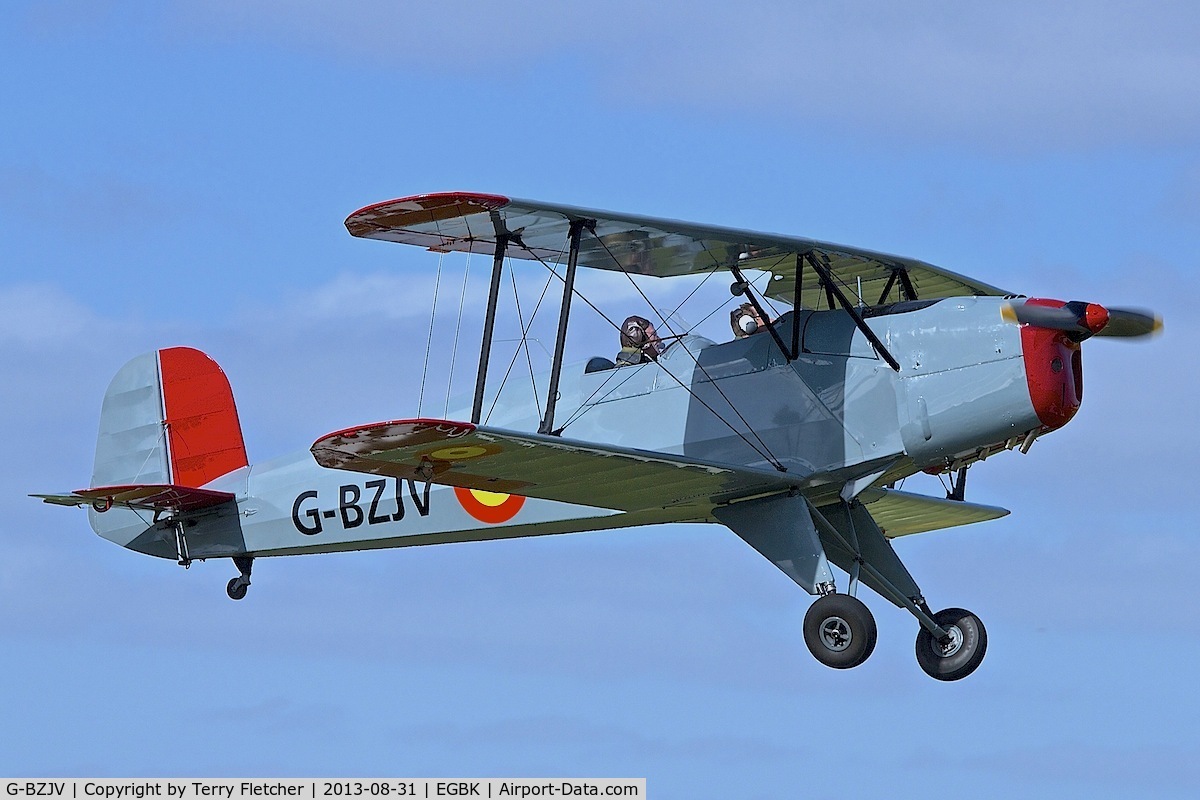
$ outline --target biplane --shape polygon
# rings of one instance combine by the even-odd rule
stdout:
[[[1079,409],[1083,393],[1081,343],[1093,336],[1145,337],[1162,327],[1153,313],[1089,303],[1027,298],[920,261],[814,240],[463,192],[421,195],[371,205],[350,215],[345,226],[357,237],[493,257],[473,403],[447,418],[404,418],[349,427],[320,437],[306,451],[250,466],[229,382],[214,360],[193,348],[171,347],[136,357],[119,370],[104,396],[91,487],[60,495],[34,495],[52,504],[87,506],[92,529],[125,548],[178,561],[229,557],[239,572],[226,586],[230,599],[245,598],[256,558],[509,538],[679,522],[722,523],[815,598],[804,619],[803,639],[820,663],[843,670],[864,663],[876,645],[876,622],[857,592],[865,585],[918,620],[917,663],[932,678],[958,680],[977,669],[987,649],[986,630],[977,616],[956,606],[935,612],[892,544],[899,537],[1002,517],[1006,510],[965,500],[966,470],[1005,449],[1027,452],[1037,438],[1064,426]],[[741,335],[720,342],[686,329],[662,337],[650,359],[622,365],[602,355],[574,365],[563,361],[579,269],[619,271],[648,280],[724,272],[732,284],[724,302],[749,303],[756,313]],[[556,263],[563,290],[543,403],[501,403],[483,420],[501,277],[509,258]],[[926,496],[896,488],[903,479],[922,471],[948,477],[946,497]],[[764,303],[787,307],[772,318]]]

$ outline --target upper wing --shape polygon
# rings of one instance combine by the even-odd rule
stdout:
[[[41,499],[46,503],[71,506],[93,505],[98,510],[106,510],[114,506],[119,506],[152,511],[187,512],[218,505],[234,499],[232,493],[168,484],[140,484],[82,489],[69,494],[55,495],[35,494],[30,496]]]
[[[921,495],[890,489],[870,488],[860,494],[859,498],[888,538],[952,527],[999,518],[1008,515],[1009,511],[1003,508]]]
[[[414,196],[371,205],[351,214],[345,224],[352,235],[422,246],[433,250],[493,253],[500,233],[517,237],[506,253],[511,257],[556,261],[565,249],[571,220],[594,220],[594,235],[583,236],[578,261],[583,266],[664,277],[738,267],[772,273],[766,294],[790,302],[793,296],[798,254],[811,251],[826,259],[835,278],[857,292],[861,281],[862,297],[870,304],[882,303],[907,280],[920,300],[969,295],[1005,295],[1009,292],[920,261],[816,240],[506,198],[498,195],[458,192]],[[802,273],[802,305],[816,308],[825,297],[817,275],[810,268]]]
[[[701,462],[683,457],[447,421],[418,419],[376,423],[325,435],[311,447],[316,460],[321,466],[396,477],[623,511],[711,504],[787,489],[793,485],[783,474]]]

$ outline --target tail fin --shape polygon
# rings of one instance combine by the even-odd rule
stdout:
[[[112,380],[103,401],[92,482],[91,486],[120,486],[159,484],[199,488],[223,475],[249,465],[230,384],[218,364],[201,351],[185,347],[173,347],[138,356],[121,368]]]

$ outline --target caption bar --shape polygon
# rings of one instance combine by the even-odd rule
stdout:
[[[72,779],[56,780],[10,779],[2,782],[5,798],[50,798],[54,800],[145,800],[149,798],[165,798],[169,800],[254,800],[262,798],[296,798],[300,800],[340,800],[379,798],[567,798],[577,797],[646,798],[646,779],[573,778],[553,779],[424,779],[417,779]]]

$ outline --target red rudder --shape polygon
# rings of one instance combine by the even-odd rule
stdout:
[[[203,352],[186,346],[158,350],[164,420],[168,436],[168,451],[172,483],[183,486],[200,487],[221,476],[248,465],[240,424],[229,382],[220,366]]]

